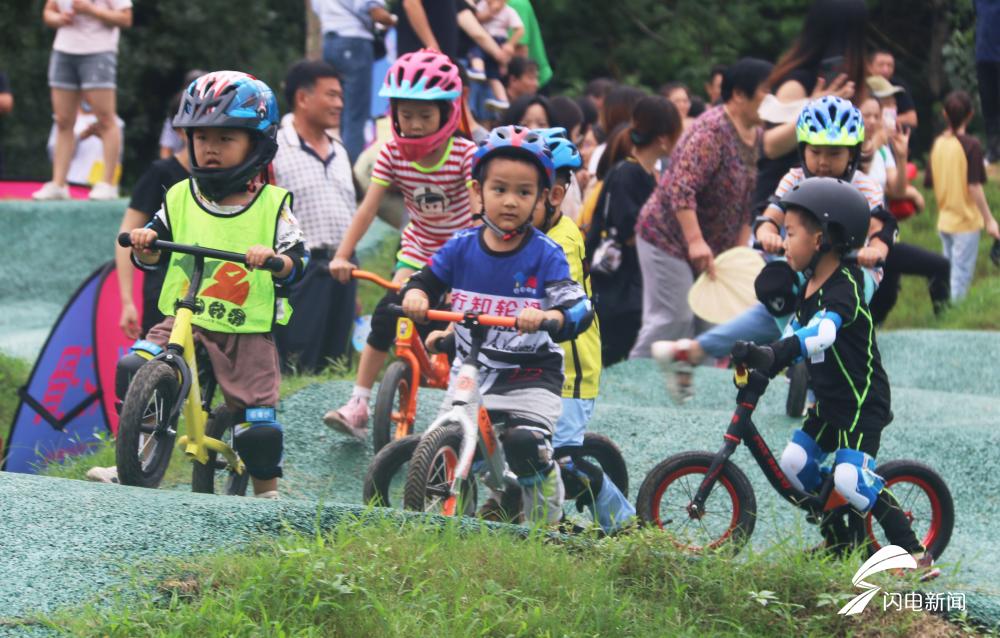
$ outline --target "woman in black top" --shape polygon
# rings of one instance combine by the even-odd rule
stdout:
[[[187,136],[181,131],[177,131],[184,143],[184,147],[171,157],[154,161],[137,182],[127,209],[124,215],[119,232],[127,232],[145,226],[162,206],[165,193],[174,184],[189,177],[189,158],[187,148]],[[116,243],[115,258],[122,306],[120,326],[124,334],[131,339],[136,339],[146,334],[149,329],[164,319],[157,305],[166,267],[144,273],[142,296],[143,313],[141,327],[138,321],[138,315],[132,292],[134,269],[130,261],[131,249],[119,247]],[[171,103],[171,116],[179,106],[179,95]]]
[[[655,165],[658,159],[670,153],[682,130],[681,118],[673,104],[660,96],[645,96],[636,103],[629,126],[620,130],[609,143],[606,159],[613,165],[606,176],[595,209],[593,222],[586,239],[588,262],[606,241],[613,239],[622,257],[617,268],[591,271],[592,290],[596,312],[602,325],[602,364],[607,366],[627,358],[642,325],[642,279],[635,243],[635,227],[640,211],[656,185]]]
[[[775,97],[781,102],[788,103],[806,99],[813,100],[831,94],[858,102],[865,88],[866,64],[865,36],[867,21],[867,9],[863,0],[816,0],[807,14],[801,31],[789,50],[779,59],[769,79]],[[799,162],[796,150],[795,120],[784,124],[767,124],[763,139],[763,151],[757,164],[758,172],[753,198],[751,220],[762,214],[782,177]]]

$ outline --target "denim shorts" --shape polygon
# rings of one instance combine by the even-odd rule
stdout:
[[[117,53],[112,51],[79,55],[52,50],[48,71],[48,83],[51,88],[70,90],[111,89],[116,89]]]

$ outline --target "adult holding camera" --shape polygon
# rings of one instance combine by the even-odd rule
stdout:
[[[775,96],[768,101],[782,105],[801,105],[829,94],[851,99],[864,92],[867,64],[865,38],[867,23],[867,10],[864,0],[816,0],[809,9],[798,37],[777,62],[768,81]],[[771,117],[765,113],[766,127],[763,137],[762,154],[757,164],[757,180],[752,200],[753,204],[747,223],[762,214],[782,177],[798,163],[795,125],[800,108],[783,109],[788,117]],[[765,103],[765,112],[770,104]]]

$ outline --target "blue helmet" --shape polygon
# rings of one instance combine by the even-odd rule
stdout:
[[[494,128],[475,152],[472,162],[472,175],[474,179],[482,180],[481,170],[485,159],[496,157],[511,157],[524,158],[536,164],[543,176],[542,183],[545,188],[550,188],[554,182],[555,165],[553,155],[545,139],[535,131],[521,126],[510,125]]]
[[[233,71],[217,71],[202,76],[192,82],[184,91],[179,109],[173,120],[173,127],[184,129],[207,128],[231,128],[247,130],[251,135],[253,147],[244,162],[237,166],[223,169],[210,169],[198,166],[195,156],[193,143],[189,145],[191,172],[201,192],[211,199],[217,200],[243,189],[254,176],[263,171],[273,158],[277,149],[276,138],[279,121],[278,105],[273,91],[263,82],[245,73]]]
[[[850,148],[851,160],[844,176],[834,176],[850,181],[860,159],[861,146],[865,138],[863,118],[859,110],[848,100],[835,96],[826,96],[808,103],[800,113],[796,127],[796,134],[802,167],[807,177],[811,176],[804,159],[804,149],[805,145],[816,146],[841,146]]]
[[[556,172],[563,168],[576,169],[582,167],[582,158],[575,144],[569,138],[566,129],[562,127],[553,127],[544,129],[534,129],[547,143],[552,155],[554,165]]]

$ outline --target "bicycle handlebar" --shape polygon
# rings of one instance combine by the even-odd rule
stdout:
[[[383,278],[376,274],[371,272],[359,269],[354,269],[351,273],[352,278],[369,281],[389,290],[397,291],[400,290],[401,286]]]
[[[853,250],[843,256],[843,261],[848,263],[857,264],[858,254],[858,250]],[[760,251],[764,251],[764,250],[760,242],[755,240],[752,245],[752,249]],[[883,268],[885,265],[885,259],[878,259],[875,264],[875,268]],[[780,256],[784,256],[785,252],[784,248],[780,248],[776,254]]]
[[[157,239],[151,243],[150,248],[163,249],[190,255],[216,259],[233,262],[246,265],[246,256],[243,254],[178,243]],[[263,268],[276,273],[281,271],[285,265],[283,260],[276,256],[266,259]],[[129,233],[121,233],[118,237],[118,245],[128,248],[133,245]]]
[[[468,323],[491,327],[501,327],[516,328],[516,317],[495,316],[484,314],[455,312],[430,309],[427,313],[427,319],[431,321],[439,321],[457,323]],[[560,327],[556,320],[548,319],[542,322],[540,329],[547,332],[551,335],[557,333]],[[390,312],[401,316],[405,315],[401,305],[391,304],[387,307]]]

